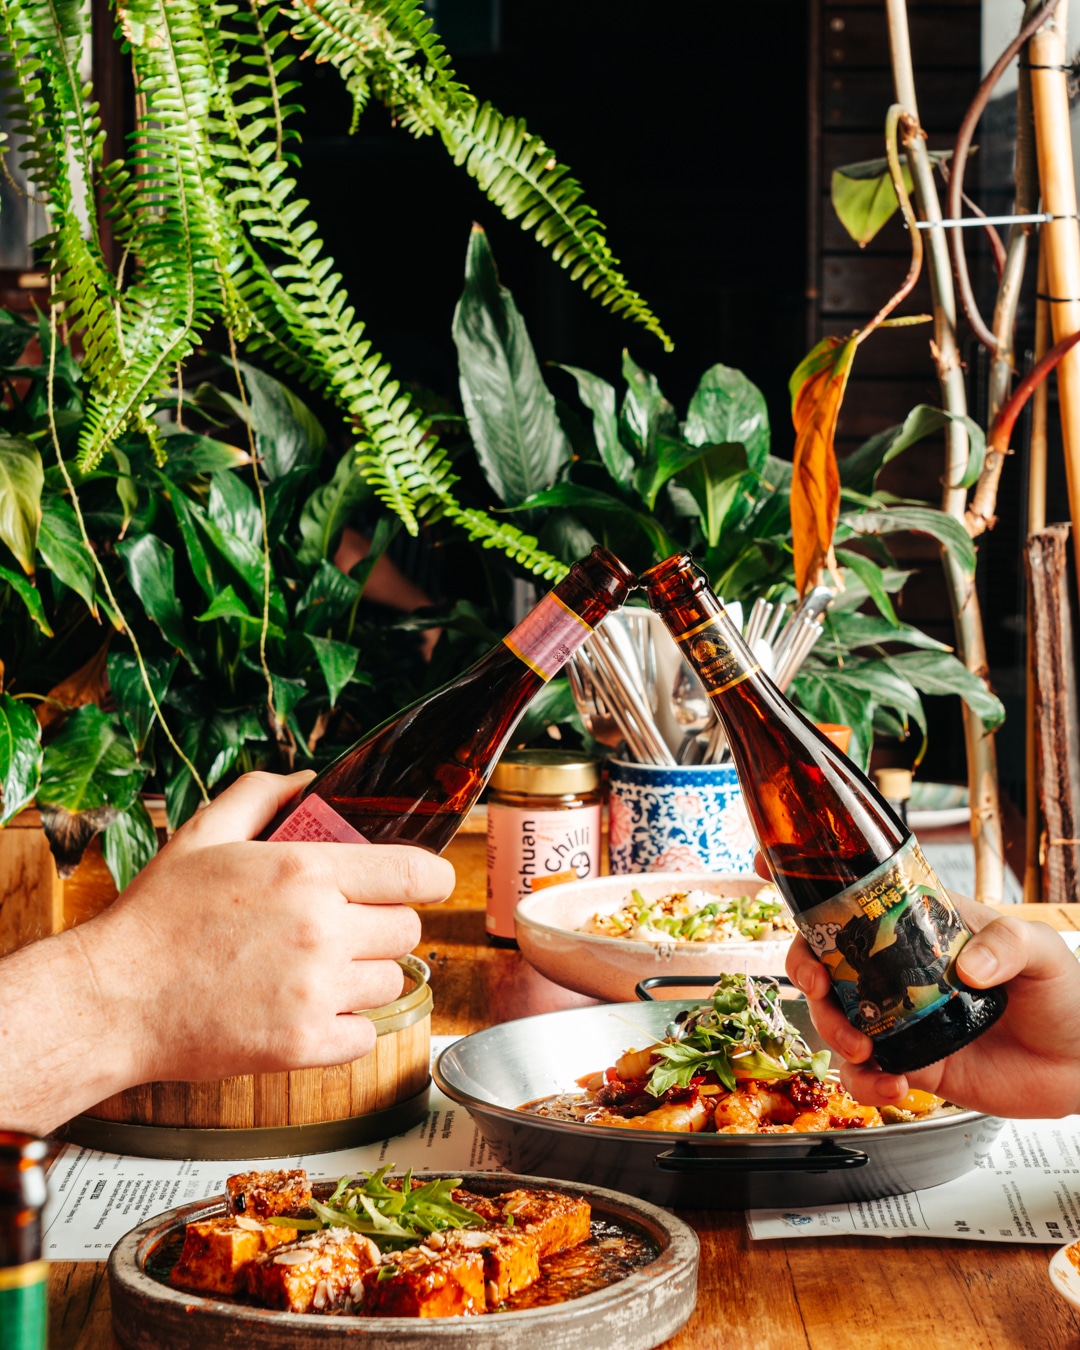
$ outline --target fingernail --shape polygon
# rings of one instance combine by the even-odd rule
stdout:
[[[797,968],[790,976],[793,984],[804,994],[808,993],[812,983],[813,973],[812,968],[805,966]]]
[[[907,1094],[908,1088],[906,1078],[893,1075],[882,1075],[878,1085],[878,1093],[881,1098],[894,1101],[899,1101]]]
[[[977,984],[988,983],[992,981],[999,967],[998,960],[992,951],[984,946],[971,944],[962,951],[958,959],[958,964],[963,977]]]

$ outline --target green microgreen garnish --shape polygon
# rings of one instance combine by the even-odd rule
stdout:
[[[325,1226],[320,1219],[306,1219],[280,1215],[269,1217],[268,1222],[279,1226],[291,1228],[301,1231],[319,1231]]]
[[[422,1239],[426,1234],[444,1229],[482,1227],[485,1221],[481,1216],[455,1202],[450,1193],[461,1184],[461,1178],[437,1179],[418,1186],[413,1185],[411,1169],[404,1174],[400,1191],[389,1186],[383,1180],[392,1167],[392,1163],[371,1174],[365,1173],[363,1183],[344,1176],[324,1203],[313,1199],[310,1206],[321,1222],[316,1226],[347,1227],[371,1237],[380,1246],[400,1246],[402,1241]]]
[[[786,1019],[781,1004],[779,984],[775,980],[730,974],[721,976],[709,1002],[694,1009],[682,1022],[670,1025],[667,1037],[653,1049],[659,1061],[652,1067],[645,1090],[657,1097],[673,1086],[688,1087],[694,1077],[712,1071],[726,1088],[734,1091],[739,1077],[782,1081],[796,1072],[807,1072],[823,1080],[829,1068],[830,1052],[812,1053],[798,1031]]]

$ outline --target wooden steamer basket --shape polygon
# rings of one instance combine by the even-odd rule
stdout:
[[[405,990],[397,1000],[366,1013],[377,1029],[376,1048],[370,1055],[348,1064],[278,1073],[253,1074],[206,1082],[151,1082],[116,1094],[69,1122],[66,1133],[71,1141],[91,1148],[144,1157],[208,1159],[258,1159],[327,1151],[377,1141],[405,1131],[422,1119],[427,1109],[430,1085],[430,1022],[433,1003],[427,964],[413,955],[399,961],[405,973]]]

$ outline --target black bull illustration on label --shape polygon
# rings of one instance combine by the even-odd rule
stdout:
[[[859,915],[844,925],[835,936],[835,946],[857,974],[857,1004],[860,1017],[865,1024],[871,1024],[899,1008],[914,1009],[909,989],[934,985],[944,994],[954,992],[944,977],[950,961],[949,946],[963,927],[954,910],[934,896],[915,896],[895,924],[893,943],[870,955],[882,921]]]

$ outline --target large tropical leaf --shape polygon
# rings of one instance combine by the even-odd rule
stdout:
[[[302,508],[299,525],[302,542],[298,551],[299,560],[310,565],[330,556],[343,529],[359,506],[373,498],[374,490],[365,475],[354,450],[350,448],[340,457],[330,481],[312,492]]]
[[[622,443],[619,434],[619,421],[616,410],[616,391],[609,383],[585,370],[567,365],[560,366],[575,378],[580,399],[593,414],[593,429],[596,446],[602,462],[610,476],[621,487],[629,487],[634,470],[634,458]]]
[[[677,424],[673,407],[663,395],[656,377],[636,364],[627,350],[623,352],[622,371],[627,387],[620,413],[620,427],[625,441],[637,449],[639,456],[648,458],[653,455],[658,435],[664,433],[674,438],[677,433]]]
[[[119,543],[116,549],[123,563],[130,583],[148,616],[158,627],[168,643],[179,650],[194,668],[195,663],[191,644],[185,630],[183,608],[177,595],[173,548],[156,536],[148,533]]]
[[[840,483],[834,448],[834,439],[839,412],[856,348],[855,338],[827,337],[816,345],[791,376],[792,414],[796,434],[791,491],[791,517],[796,587],[801,595],[819,580],[823,569],[836,569],[832,551],[840,505]]]
[[[762,393],[741,371],[717,363],[703,375],[691,400],[683,430],[684,438],[693,445],[740,443],[745,447],[748,466],[753,472],[760,472],[764,466],[770,449],[770,432],[767,407]]]
[[[25,702],[17,700],[6,693],[0,693],[0,826],[4,825],[35,797],[38,787],[42,764],[41,728],[32,710]]]
[[[331,707],[335,707],[342,691],[354,676],[360,652],[357,647],[350,643],[309,635],[308,640],[312,647],[326,683]]]
[[[0,566],[0,579],[8,583],[23,602],[34,623],[45,636],[49,637],[53,636],[53,631],[48,621],[40,593],[29,579],[5,567]]]
[[[0,539],[7,545],[27,575],[34,573],[34,556],[41,518],[41,500],[44,477],[40,453],[30,442],[18,437],[0,436]]]
[[[928,695],[959,694],[964,701],[982,720],[988,730],[995,730],[1004,720],[1006,710],[984,681],[965,667],[956,657],[946,652],[930,651],[908,651],[886,657],[888,667]]]
[[[710,548],[717,545],[725,520],[743,481],[747,467],[747,450],[742,443],[706,446],[702,454],[678,471],[677,478],[690,494],[699,508],[703,531]]]
[[[70,713],[60,731],[46,748],[38,797],[39,803],[62,807],[73,814],[105,806],[124,812],[133,803],[149,768],[137,760],[131,740],[117,722],[95,705],[88,704]]]
[[[467,253],[465,286],[454,315],[453,334],[458,352],[461,396],[477,456],[491,487],[503,503],[514,507],[535,492],[551,485],[571,458],[571,448],[557,416],[554,398],[546,387],[527,330],[510,292],[500,284],[485,231],[474,225]]]
[[[978,479],[985,453],[985,433],[972,418],[926,405],[917,405],[908,415],[903,423],[878,433],[839,463],[840,482],[844,487],[863,494],[873,491],[877,476],[883,466],[912,445],[939,430],[953,419],[966,427],[970,440],[969,463],[959,486],[970,486]]]
[[[242,373],[247,392],[251,424],[255,432],[256,448],[263,471],[272,482],[297,467],[316,466],[326,443],[326,432],[313,412],[293,391],[269,374],[241,360],[237,365]]]
[[[156,831],[144,802],[137,798],[130,808],[116,817],[105,829],[102,845],[103,856],[119,892],[123,891],[131,881],[155,856],[158,844]]]
[[[926,534],[938,540],[969,575],[974,573],[976,558],[975,547],[962,522],[943,512],[931,507],[899,506],[886,509],[844,515],[836,531],[837,542],[859,535],[885,535],[906,532]]]
[[[157,714],[135,655],[127,652],[110,652],[107,664],[108,675],[111,692],[121,718],[139,754],[144,751]],[[160,707],[177,666],[177,658],[145,659],[146,678]]]
[[[38,551],[51,572],[80,596],[93,614],[97,615],[96,586],[96,570],[92,554],[86,548],[73,507],[66,499],[54,494],[46,494],[42,500],[41,526],[38,538]]]

